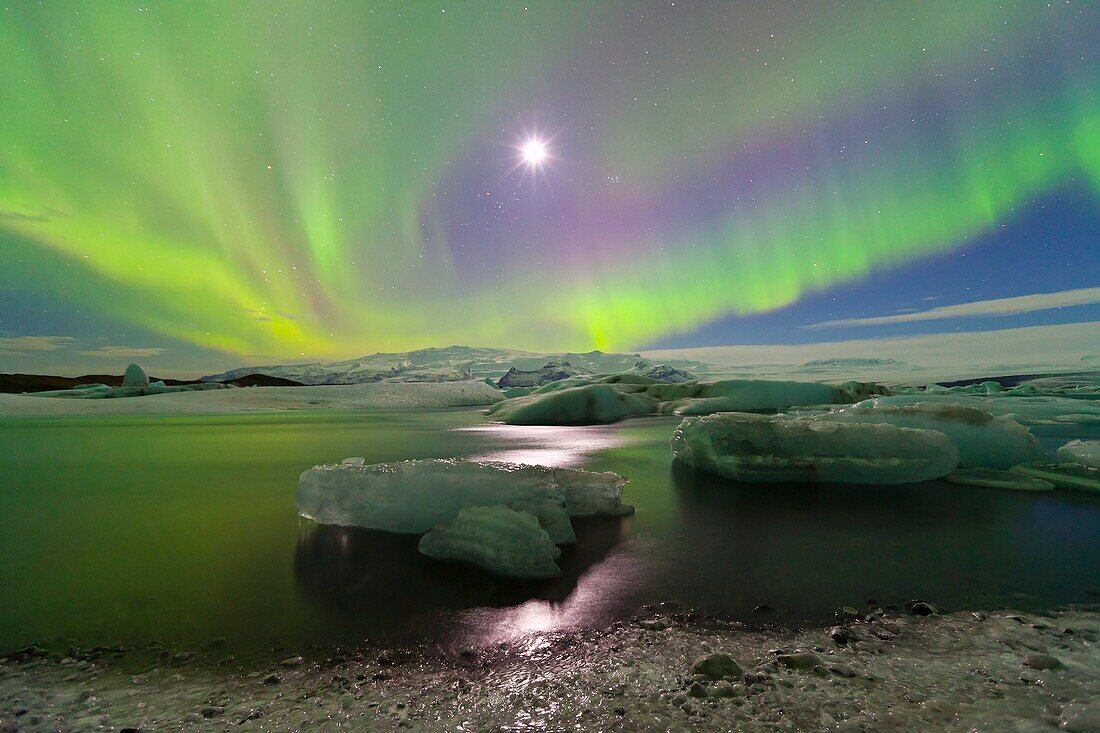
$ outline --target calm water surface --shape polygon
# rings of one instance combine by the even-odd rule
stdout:
[[[1037,607],[1100,599],[1100,497],[1070,492],[1036,495],[932,483],[902,487],[736,485],[673,465],[667,443],[677,419],[649,419],[595,428],[527,428],[486,425],[479,410],[426,410],[351,414],[330,412],[196,417],[6,420],[0,427],[0,649],[57,638],[84,644],[158,640],[193,644],[223,637],[239,647],[290,646],[390,637],[493,641],[535,630],[604,623],[632,614],[644,603],[667,601],[746,619],[758,603],[780,608],[789,622],[817,621],[840,605],[862,605],[866,598],[894,604],[919,596],[950,607]],[[638,508],[632,517],[576,522],[580,543],[562,555],[563,578],[548,582],[517,583],[425,559],[416,552],[417,537],[314,525],[296,516],[293,501],[298,473],[312,465],[358,455],[372,462],[424,457],[467,456],[619,471],[630,479],[624,499]],[[1097,428],[1036,429],[1051,449],[1073,437],[1100,437]]]

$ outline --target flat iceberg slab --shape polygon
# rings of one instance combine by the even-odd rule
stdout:
[[[1058,458],[1064,462],[1075,463],[1093,467],[1100,467],[1100,440],[1074,440],[1059,448],[1057,452]]]
[[[1020,475],[1045,480],[1062,489],[1080,490],[1100,492],[1100,468],[1068,463],[1044,463],[1040,462],[1014,466],[1011,471]]]
[[[813,418],[822,421],[852,423],[883,423],[903,427],[933,430],[944,433],[959,449],[959,466],[965,468],[1007,469],[1018,464],[1049,459],[1027,427],[1009,418],[997,416],[975,407],[935,401],[909,404],[894,404],[884,401],[872,400]]]
[[[995,488],[1022,491],[1050,491],[1054,489],[1054,485],[1048,481],[1003,470],[982,468],[960,469],[947,475],[946,480],[953,483],[991,488]]]
[[[958,450],[946,436],[936,431],[898,427],[886,424],[842,423],[794,419],[739,413],[723,413],[709,416],[685,418],[672,436],[671,447],[675,458],[692,467],[743,482],[838,482],[868,484],[903,484],[939,478],[953,470],[958,462]]]
[[[719,412],[745,412],[785,410],[797,406],[831,404],[848,404],[882,393],[883,387],[870,383],[849,382],[842,385],[833,385],[821,383],[774,380],[725,380],[698,386],[697,393],[683,399],[673,400],[660,406],[660,412],[684,415],[703,415]]]
[[[432,559],[467,563],[505,577],[538,579],[555,577],[561,574],[556,562],[561,553],[534,515],[524,511],[517,511],[502,505],[463,508],[451,524],[437,524],[423,536],[418,545],[418,551]]]
[[[561,528],[562,518],[548,509],[548,502],[557,503],[568,516],[630,513],[631,509],[620,502],[626,479],[616,474],[498,462],[483,462],[459,459],[428,459],[357,466],[359,461],[349,459],[342,463],[316,466],[305,471],[299,477],[295,504],[301,515],[323,524],[350,525],[401,533],[422,533],[439,523],[451,522],[465,507],[517,504],[535,510],[554,531],[556,540],[567,541],[572,533]]]

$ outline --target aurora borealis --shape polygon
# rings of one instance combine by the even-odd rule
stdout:
[[[6,3],[0,15],[0,330],[11,337],[74,336],[252,357],[323,359],[456,343],[544,350],[633,349],[710,330],[736,343],[739,323],[818,297],[841,298],[848,289],[984,242],[990,258],[1017,256],[1024,244],[998,240],[1054,197],[1095,223],[1100,186],[1100,100],[1097,96],[1099,5],[1085,2],[930,2],[787,3],[362,3],[358,2]],[[1057,260],[1037,288],[1016,274],[992,298],[1099,285],[1098,229],[1085,227],[1069,238],[1081,261]],[[889,315],[896,304],[884,298],[803,321]],[[548,157],[537,169],[522,164],[519,148],[534,138],[545,142]]]

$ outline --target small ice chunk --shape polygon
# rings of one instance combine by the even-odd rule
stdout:
[[[1041,479],[1050,482],[1057,488],[1093,491],[1100,491],[1100,468],[1072,463],[1048,463],[1039,462],[1023,464],[1012,467],[1011,471],[1020,475]]]
[[[436,525],[421,538],[417,549],[423,554],[434,559],[468,563],[493,573],[507,577],[536,579],[556,577],[562,573],[555,562],[561,553],[534,515],[524,511],[517,511],[502,505],[463,508],[452,523]]]
[[[551,498],[533,498],[517,500],[509,505],[511,509],[526,512],[536,517],[541,527],[547,532],[554,544],[576,544],[577,538],[563,501]]]
[[[316,466],[303,472],[299,478],[296,501],[299,513],[322,524],[351,525],[394,532],[422,533],[439,522],[450,522],[466,507],[550,500],[564,505],[567,515],[621,514],[633,511],[620,502],[626,479],[616,474],[500,462],[486,462],[458,459],[425,459],[390,463],[363,465],[345,463]],[[565,534],[559,529],[554,529],[557,536]]]
[[[350,457],[342,460],[340,465],[356,466],[360,466],[360,467],[365,465],[365,457]]]
[[[958,450],[946,436],[936,431],[897,427],[889,424],[835,423],[738,413],[723,413],[704,417],[686,418],[675,431],[670,444],[675,458],[690,466],[739,481],[752,482],[798,481],[803,482],[839,482],[869,484],[902,484],[939,478],[953,470],[958,462]]]
[[[813,418],[820,421],[855,423],[884,423],[902,427],[936,430],[946,435],[959,449],[959,467],[1006,469],[1021,463],[1046,460],[1047,456],[1036,439],[1027,427],[1011,419],[996,416],[974,407],[941,402],[921,402],[913,404],[893,404],[872,400]]]
[[[1054,484],[1042,479],[1025,476],[1010,471],[985,468],[958,469],[947,475],[946,480],[953,483],[992,488],[1025,491],[1050,491],[1054,489]]]
[[[122,388],[142,388],[150,386],[150,380],[140,365],[132,362],[125,371],[121,385]]]
[[[589,385],[541,392],[496,403],[487,413],[493,418],[514,425],[581,425],[611,423],[630,417],[651,414],[653,406],[633,395],[617,390],[609,384],[591,384]]]
[[[1058,458],[1064,462],[1080,464],[1093,467],[1100,467],[1100,440],[1074,440],[1059,448],[1057,452]]]

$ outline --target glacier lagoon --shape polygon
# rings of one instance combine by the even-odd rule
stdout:
[[[1029,494],[938,482],[890,487],[735,484],[673,463],[667,441],[680,418],[653,417],[594,427],[524,427],[486,424],[480,408],[355,412],[336,411],[194,416],[136,416],[0,420],[0,508],[6,527],[0,535],[0,649],[45,642],[95,645],[144,643],[205,644],[223,638],[235,651],[399,638],[444,647],[503,632],[535,614],[541,630],[601,628],[636,615],[647,604],[665,602],[748,623],[822,623],[838,608],[871,598],[884,605],[923,597],[949,608],[1036,608],[1100,600],[1095,560],[1100,554],[1100,497],[1080,492]],[[315,525],[294,513],[297,474],[315,464],[337,462],[348,456],[364,456],[368,463],[443,456],[527,462],[619,473],[629,479],[622,499],[636,508],[634,515],[575,521],[579,543],[562,549],[562,577],[538,582],[503,581],[468,568],[436,564],[416,553],[417,536]],[[1037,425],[1032,430],[1050,454],[1071,438],[1100,438],[1096,425]],[[753,611],[762,605],[778,610],[775,619]]]

